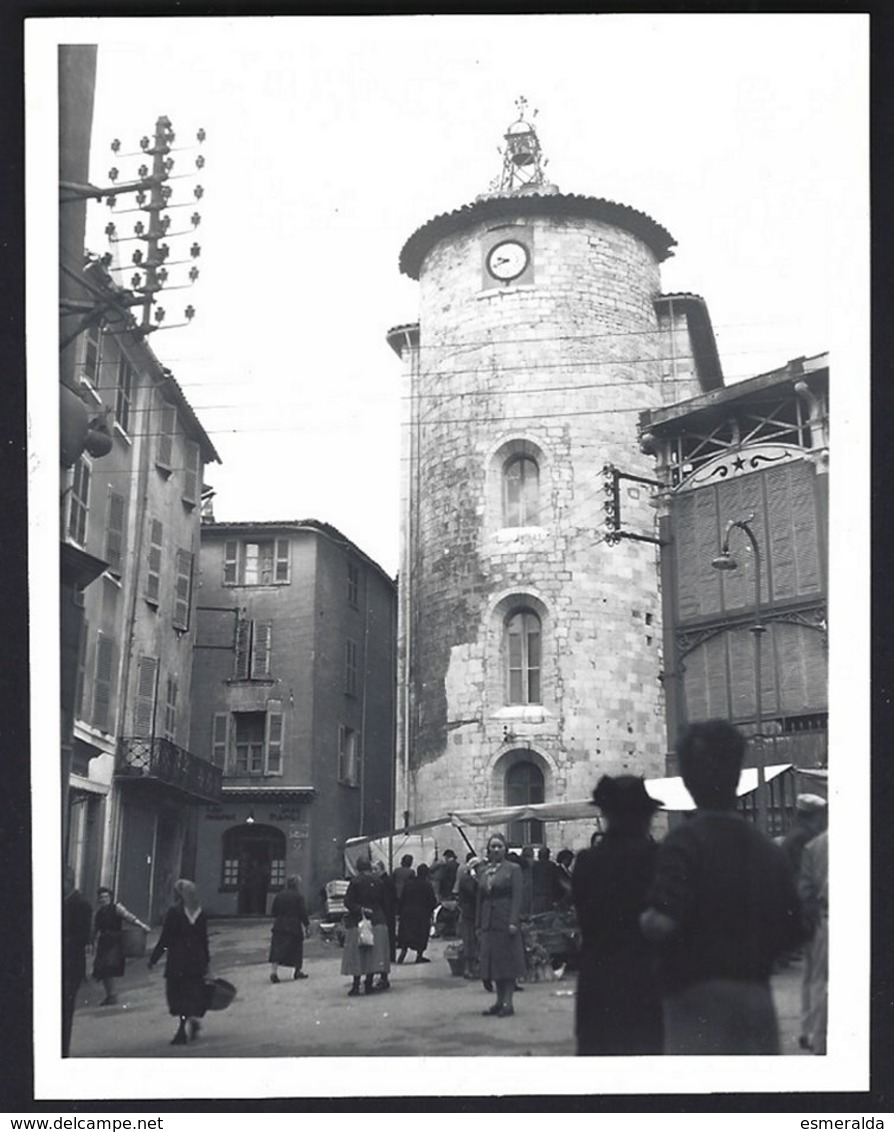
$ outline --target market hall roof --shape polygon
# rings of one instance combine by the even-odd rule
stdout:
[[[553,191],[540,192],[520,191],[515,193],[484,195],[473,202],[451,212],[438,215],[417,229],[403,246],[399,260],[400,271],[417,281],[426,257],[438,241],[479,222],[497,218],[541,216],[558,217],[578,217],[597,220],[623,228],[642,239],[661,262],[672,255],[676,242],[667,230],[647,215],[629,206],[605,199]]]

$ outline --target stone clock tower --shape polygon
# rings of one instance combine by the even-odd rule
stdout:
[[[400,254],[400,270],[419,283],[419,322],[392,328],[387,339],[404,363],[403,527],[400,578],[400,705],[396,824],[424,822],[456,809],[587,799],[601,773],[664,774],[667,743],[664,724],[658,558],[651,460],[637,448],[638,414],[722,384],[708,313],[698,295],[661,295],[659,267],[675,243],[667,231],[643,212],[605,199],[564,193],[545,179],[539,141],[521,101],[519,118],[506,132],[502,177],[474,202],[430,220],[411,235]],[[580,844],[581,832],[529,822],[508,830],[514,841]]]

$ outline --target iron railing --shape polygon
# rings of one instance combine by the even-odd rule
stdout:
[[[115,771],[116,778],[128,780],[150,780],[164,784],[197,799],[216,801],[221,796],[222,770],[211,763],[191,753],[165,738],[126,737],[119,740]]]

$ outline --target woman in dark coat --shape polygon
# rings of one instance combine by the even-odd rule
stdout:
[[[430,872],[428,866],[420,864],[414,877],[407,879],[404,885],[399,905],[399,924],[397,945],[401,949],[396,962],[403,963],[409,948],[417,952],[415,963],[429,963],[430,961],[424,954],[430,938],[431,918],[438,901],[429,878]]]
[[[293,968],[293,980],[308,978],[302,969],[304,935],[309,923],[305,900],[299,889],[300,877],[290,875],[283,890],[276,894],[272,902],[271,913],[274,918],[269,955],[271,968],[270,983],[279,983],[278,969],[280,965]]]
[[[351,879],[344,897],[346,938],[342,957],[341,974],[352,976],[352,986],[348,993],[352,997],[358,995],[362,976],[366,995],[377,989],[389,989],[390,951],[384,905],[385,897],[382,882],[372,874],[372,866],[369,858],[361,857],[356,863],[357,875]],[[371,921],[373,932],[373,943],[369,946],[360,946],[359,925],[363,917]],[[372,986],[376,973],[381,977],[378,987]]]
[[[167,951],[165,971],[166,995],[170,1014],[179,1018],[179,1027],[171,1044],[180,1045],[187,1043],[187,1022],[189,1039],[195,1039],[200,1029],[199,1019],[205,1015],[207,1004],[205,980],[210,961],[207,930],[207,918],[198,901],[195,885],[189,880],[179,879],[174,886],[175,902],[166,914],[160,937],[150,956],[148,968],[153,969],[163,952]]]
[[[115,902],[112,890],[102,886],[98,890],[98,906],[94,919],[94,959],[92,972],[93,978],[103,983],[105,994],[101,1006],[117,1004],[116,984],[115,980],[123,976],[125,969],[125,959],[123,941],[123,926],[125,921],[139,927],[145,932],[149,932],[151,927],[141,921],[121,904]]]
[[[520,926],[523,898],[523,883],[521,867],[507,859],[507,842],[502,834],[494,833],[487,840],[487,864],[478,870],[478,902],[476,920],[480,944],[479,959],[481,980],[496,985],[496,1002],[483,1014],[506,1018],[514,1014],[513,999],[517,980],[526,974],[524,946]]]
[[[639,918],[646,906],[646,897],[654,872],[658,847],[649,834],[652,817],[661,804],[648,795],[642,778],[626,775],[615,777],[603,776],[593,793],[593,803],[602,810],[607,830],[594,846],[578,853],[571,876],[572,893],[582,935],[576,999],[577,1055],[661,1055],[663,1036],[661,1001],[653,970],[653,950],[640,931]]]

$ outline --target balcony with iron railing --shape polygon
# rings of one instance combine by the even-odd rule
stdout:
[[[119,740],[115,769],[115,779],[122,781],[151,783],[172,789],[195,800],[218,801],[221,792],[222,772],[220,768],[180,747],[168,739],[160,737],[124,737]]]

